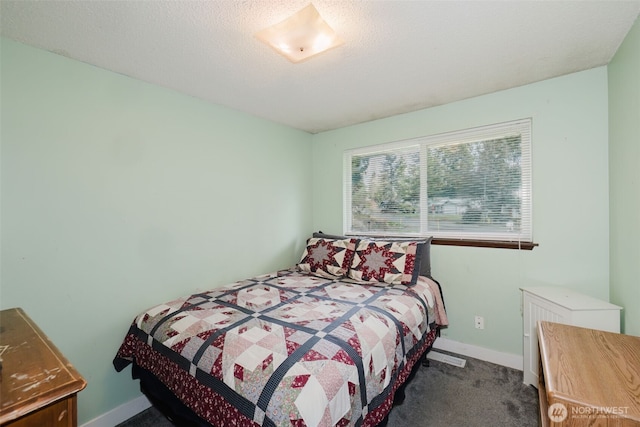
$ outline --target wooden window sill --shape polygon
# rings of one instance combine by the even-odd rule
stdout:
[[[434,238],[432,240],[432,245],[462,246],[496,248],[511,249],[530,250],[539,245],[538,243],[528,242],[493,241],[485,240],[450,239],[442,238]]]

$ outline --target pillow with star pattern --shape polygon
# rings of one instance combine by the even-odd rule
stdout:
[[[419,271],[419,275],[432,278],[431,268],[430,253],[431,242],[434,237],[430,237],[415,239],[404,237],[364,237],[352,236],[359,239],[361,238],[368,240],[378,240],[390,242],[392,241],[405,242],[415,241],[418,245],[416,263],[416,267]],[[331,235],[319,231],[313,233],[313,237],[321,238],[340,239],[346,239],[346,236]]]
[[[300,262],[298,265],[299,270],[319,276],[332,279],[344,277],[347,273],[354,254],[357,239],[341,239],[309,238]]]
[[[347,275],[352,279],[363,282],[377,282],[389,284],[415,285],[421,269],[416,264],[420,259],[422,246],[414,241],[393,241],[359,240]]]

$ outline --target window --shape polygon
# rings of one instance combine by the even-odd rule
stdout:
[[[399,236],[434,236],[434,243],[449,244],[468,244],[473,241],[482,246],[524,247],[532,249],[531,148],[531,119],[517,121],[345,151],[344,158],[344,229],[345,234]]]

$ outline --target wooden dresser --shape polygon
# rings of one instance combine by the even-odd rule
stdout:
[[[560,426],[616,426],[623,427],[640,426],[640,337],[631,336],[556,323],[541,321],[538,325],[538,333],[541,363],[539,388],[541,425]]]
[[[86,387],[86,382],[82,377],[40,329],[26,314],[20,307],[0,311],[0,348],[3,368],[0,372],[0,425],[4,427],[69,427],[77,425],[77,393]]]

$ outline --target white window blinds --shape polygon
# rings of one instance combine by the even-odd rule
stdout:
[[[411,236],[430,236],[453,239],[459,239],[532,242],[531,157],[531,119],[525,119],[500,124],[350,150],[344,153],[344,232],[348,234]]]

